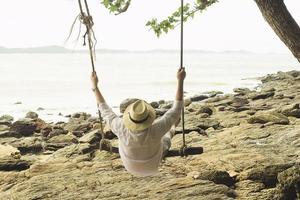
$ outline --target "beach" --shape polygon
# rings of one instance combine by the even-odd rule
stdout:
[[[203,147],[204,152],[200,155],[166,158],[159,168],[160,173],[156,176],[143,178],[134,176],[128,173],[123,166],[118,154],[98,150],[101,137],[99,120],[95,113],[79,112],[70,114],[65,121],[49,122],[35,112],[26,112],[26,118],[20,119],[7,115],[0,117],[0,199],[254,199],[297,199],[300,195],[300,149],[300,71],[294,71],[280,72],[253,78],[257,81],[253,88],[242,87],[234,88],[230,93],[222,92],[197,93],[185,98],[185,123],[186,139],[188,146]],[[155,98],[150,101],[158,116],[163,115],[172,105],[171,97],[159,102]],[[181,126],[179,126],[173,139],[171,149],[178,149],[182,144]],[[104,127],[105,136],[115,148],[118,144],[118,140],[108,126]],[[122,111],[132,99],[128,99],[117,106],[118,112]]]

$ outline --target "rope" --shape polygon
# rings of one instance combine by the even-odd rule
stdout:
[[[181,23],[180,40],[180,67],[182,70],[183,66],[183,10],[184,0],[181,0]],[[181,154],[183,157],[184,153],[184,152],[186,148],[185,131],[185,125],[184,112],[185,108],[183,106],[181,113],[182,129],[183,143],[181,148],[182,154]]]
[[[88,5],[87,0],[84,0],[86,10],[87,14],[83,11],[83,7],[81,1],[82,0],[78,0],[80,11],[80,22],[86,26],[86,32],[83,37],[84,37],[84,45],[83,43],[84,47],[86,43],[86,37],[87,35],[89,51],[92,68],[92,72],[95,72],[95,66],[94,62],[95,56],[95,47],[97,43],[94,32],[92,28],[94,24],[92,16],[90,14]],[[100,110],[98,109],[98,113],[100,121],[101,139],[99,147],[102,151],[105,147],[112,151],[112,148],[108,141],[105,139],[105,135],[103,125],[103,118],[102,118]],[[92,37],[93,36],[94,41],[93,43]],[[98,108],[98,104],[97,107]]]

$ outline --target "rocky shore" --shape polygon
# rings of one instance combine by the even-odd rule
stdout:
[[[280,200],[287,200],[300,199],[300,71],[289,71],[265,76],[260,79],[262,83],[255,91],[247,88],[235,88],[232,94],[223,94],[219,92],[212,92],[192,97],[185,100],[187,142],[189,146],[201,146],[205,149],[203,154],[184,158],[178,157],[168,158],[161,164],[159,176],[142,178],[133,176],[126,172],[118,155],[99,150],[99,142],[101,138],[100,125],[98,118],[86,113],[76,113],[71,115],[68,122],[47,123],[38,117],[36,113],[28,112],[24,119],[14,119],[10,115],[0,116],[0,200],[51,199],[163,199],[244,199],[255,200],[259,199]],[[158,116],[163,114],[172,106],[172,102],[161,101],[150,103],[156,110]],[[113,146],[117,146],[117,139],[109,127],[105,126],[104,130],[106,138],[110,140]],[[183,142],[179,126],[177,132],[172,142],[172,148],[179,148]],[[135,99],[126,99],[120,106],[121,112]]]

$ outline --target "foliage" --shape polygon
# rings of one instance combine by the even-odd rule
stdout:
[[[146,26],[149,26],[154,32],[157,36],[158,37],[163,33],[168,33],[168,31],[173,29],[180,23],[181,15],[181,7],[174,12],[164,20],[160,21],[160,22],[155,18],[154,18],[146,23]],[[189,19],[194,17],[195,13],[204,11],[206,8],[215,3],[219,1],[217,0],[196,0],[193,6],[192,6],[188,3],[183,6],[183,21],[185,22]]]
[[[101,0],[101,2],[110,12],[115,14],[116,15],[120,14],[121,13],[126,12],[131,2],[131,0]]]
[[[150,27],[150,29],[152,29],[158,38],[162,33],[168,33],[168,31],[174,29],[179,23],[180,25],[181,13],[181,7],[178,9],[165,19],[159,22],[158,22],[157,18],[154,18],[150,20],[146,23],[146,26]],[[217,0],[194,0],[194,5],[192,5],[188,3],[183,6],[183,18],[184,22],[188,20],[189,19],[194,17],[195,13],[204,11],[206,8],[215,3],[219,1]],[[117,15],[127,10],[131,2],[131,0],[102,0],[102,4],[113,13]]]

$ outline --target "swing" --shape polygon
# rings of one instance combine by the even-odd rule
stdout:
[[[92,71],[95,72],[94,62],[95,50],[94,48],[95,46],[92,40],[92,36],[93,32],[92,27],[94,25],[92,16],[90,14],[87,2],[87,0],[84,0],[86,10],[87,14],[84,13],[82,5],[81,0],[78,0],[79,5],[80,9],[80,22],[86,26],[86,32],[84,35],[84,46],[86,42],[85,40],[87,35],[90,56],[92,68]],[[184,110],[184,106],[181,112],[182,132],[182,136],[183,136],[182,140],[183,142],[181,148],[177,150],[169,150],[166,156],[164,157],[171,157],[178,156],[185,157],[189,155],[193,155],[202,154],[203,152],[203,148],[201,147],[187,147],[185,137],[185,129]],[[101,138],[100,143],[100,150],[103,150],[108,151],[114,153],[119,153],[119,149],[116,147],[111,146],[110,142],[109,140],[105,138],[105,134],[103,130],[103,118],[102,118],[100,110],[98,108],[98,112],[100,123]],[[180,39],[181,37],[180,44],[180,67],[182,70],[183,66],[183,20],[184,22],[183,15],[183,1],[185,0],[181,0],[181,34]]]

